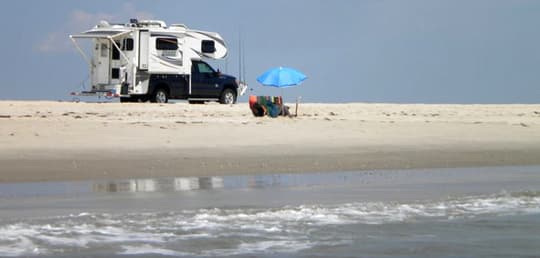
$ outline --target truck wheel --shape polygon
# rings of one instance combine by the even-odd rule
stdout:
[[[234,104],[236,101],[236,94],[232,89],[226,88],[222,93],[220,99],[220,103],[223,104]]]
[[[130,97],[120,97],[120,102],[122,103],[133,102],[133,99]]]
[[[159,103],[167,103],[168,101],[168,94],[166,90],[162,88],[158,88],[154,93],[152,98],[152,102]]]

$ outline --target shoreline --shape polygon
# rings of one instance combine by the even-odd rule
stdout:
[[[397,151],[387,150],[378,150],[343,153],[332,155],[328,153],[308,154],[300,154],[293,156],[268,156],[263,158],[251,156],[236,156],[235,160],[229,157],[217,156],[192,157],[179,159],[175,156],[183,151],[167,153],[162,153],[154,151],[153,155],[138,153],[123,156],[113,152],[101,151],[102,155],[95,155],[95,152],[79,153],[81,155],[92,155],[92,160],[68,155],[62,152],[48,153],[59,157],[50,159],[4,159],[0,161],[3,170],[0,183],[31,182],[92,180],[174,177],[252,175],[283,174],[324,172],[365,171],[395,169],[414,169],[513,166],[530,166],[539,165],[540,148],[525,150],[514,150],[490,149],[482,150],[466,149],[401,150]]]
[[[77,103],[18,101],[0,101],[0,174],[0,182],[52,181],[134,178],[170,176],[208,176],[345,171],[387,169],[476,167],[491,166],[540,165],[540,105],[442,105],[408,104],[301,104],[298,118],[255,118],[244,103],[230,106],[213,104],[189,105],[184,103],[164,104]]]

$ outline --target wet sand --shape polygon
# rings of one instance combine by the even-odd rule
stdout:
[[[0,106],[0,182],[42,181],[130,178],[169,176],[215,176],[241,174],[255,174],[361,170],[372,169],[531,165],[540,165],[540,105],[433,105],[411,104],[301,104],[298,118],[254,118],[245,103],[230,106],[213,104],[193,105],[182,103],[169,104],[71,103],[31,101],[1,101]]]

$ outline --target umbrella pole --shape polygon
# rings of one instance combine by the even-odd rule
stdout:
[[[299,102],[301,98],[302,97],[297,97],[296,101],[295,116],[296,117],[298,117],[298,110]]]
[[[282,87],[281,89],[281,103],[282,101],[281,106],[281,115],[284,116],[284,92]]]

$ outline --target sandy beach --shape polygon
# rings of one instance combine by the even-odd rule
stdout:
[[[435,105],[413,104],[300,104],[298,118],[253,118],[246,102],[230,106],[217,104],[189,105],[185,103],[163,104],[139,103],[128,104],[112,103],[85,103],[34,101],[0,101],[0,182],[45,181],[173,176],[220,176],[224,175],[384,169],[526,165],[540,165],[540,105]]]

